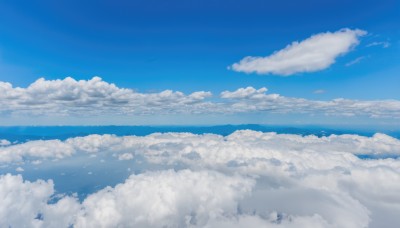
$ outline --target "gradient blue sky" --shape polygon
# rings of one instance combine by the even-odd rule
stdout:
[[[215,93],[250,86],[257,88],[266,87],[273,93],[278,93],[285,96],[319,100],[342,98],[367,100],[384,99],[400,99],[400,3],[394,0],[372,1],[326,1],[316,0],[308,1],[212,0],[187,0],[99,1],[34,1],[2,0],[0,4],[0,81],[10,82],[15,86],[25,87],[41,77],[48,79],[58,79],[70,76],[76,79],[89,79],[96,75],[101,76],[103,80],[125,88],[131,88],[141,92],[161,91],[167,89],[177,90],[187,93],[203,90]],[[228,66],[247,56],[267,56],[293,42],[303,40],[314,34],[330,31],[337,31],[342,28],[367,30],[368,35],[362,37],[358,46],[347,54],[336,59],[336,63],[324,70],[310,73],[300,73],[290,77],[250,74],[227,70]],[[374,42],[385,42],[391,45],[385,49],[382,45],[367,47]],[[360,62],[349,66],[345,65],[358,58],[362,58]],[[314,94],[314,90],[324,90],[326,93]]]

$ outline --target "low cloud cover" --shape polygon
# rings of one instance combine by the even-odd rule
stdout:
[[[218,99],[212,98],[212,93],[207,91],[196,91],[187,95],[181,92],[168,90],[157,93],[141,93],[125,88],[120,88],[113,84],[103,81],[100,77],[95,77],[89,80],[78,80],[68,77],[62,80],[46,80],[42,78],[25,88],[15,87],[6,82],[0,82],[0,113],[4,118],[19,117],[34,119],[38,117],[86,117],[115,115],[120,116],[154,116],[180,114],[190,115],[207,114],[225,115],[238,113],[307,114],[313,115],[318,114],[338,116],[364,116],[378,118],[398,118],[400,114],[400,100],[356,100],[340,98],[323,101],[292,97],[286,97],[279,94],[269,94],[268,89],[264,87],[257,89],[252,87],[240,88],[234,91],[225,91],[221,92]]]
[[[334,32],[328,32],[316,34],[300,42],[296,41],[288,45],[283,49],[279,50],[268,56],[262,57],[247,56],[238,62],[233,64],[230,68],[235,71],[247,73],[270,74],[285,76],[293,75],[297,73],[312,72],[323,70],[335,63],[336,58],[349,52],[354,47],[360,43],[359,38],[367,34],[365,31],[357,29],[352,30],[347,28]]]
[[[0,156],[2,166],[15,164],[21,165],[35,161],[37,167],[43,166],[36,161],[62,159],[71,156],[89,156],[107,153],[113,155],[114,162],[133,162],[136,157],[144,158],[143,162],[152,168],[140,173],[130,175],[124,182],[93,192],[80,201],[75,194],[64,195],[56,192],[53,186],[58,184],[51,180],[26,181],[21,175],[1,175],[0,183],[0,225],[6,227],[53,227],[55,223],[59,227],[130,227],[134,226],[147,227],[347,227],[395,227],[399,224],[400,202],[398,195],[400,188],[400,141],[387,135],[378,133],[370,137],[355,135],[332,135],[324,137],[269,133],[246,130],[241,130],[225,137],[213,134],[200,135],[188,133],[157,133],[142,137],[134,136],[92,135],[64,140],[42,140],[1,147]],[[367,156],[371,159],[361,159],[357,156]],[[9,156],[17,153],[18,157]]]
[[[210,96],[211,92],[198,91],[188,95],[181,93],[183,92],[167,90],[157,93],[139,93],[129,89],[123,88],[119,88],[115,85],[104,81],[98,77],[94,77],[89,80],[76,80],[70,77],[60,80],[47,80],[41,78],[31,84],[26,88],[14,87],[9,83],[5,82],[0,82],[0,112],[5,113],[24,113],[30,115],[83,115],[94,115],[99,113],[128,114],[144,114],[176,112],[190,112],[187,107],[197,107],[193,110],[201,109],[201,101]]]

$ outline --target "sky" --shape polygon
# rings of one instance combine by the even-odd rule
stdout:
[[[233,0],[132,0],[128,1],[78,0],[0,0],[0,126],[3,131],[0,140],[0,227],[278,227],[339,227],[343,228],[376,227],[400,228],[400,138],[400,1],[394,0],[325,0]],[[159,127],[98,127],[86,128],[81,125],[163,125]],[[196,128],[199,125],[220,125],[233,124],[229,126]],[[75,127],[34,127],[39,126],[79,125]],[[264,124],[269,126],[250,125],[233,126],[237,124]],[[200,134],[201,129],[213,129],[208,133]],[[145,130],[163,129],[150,134]],[[115,128],[117,134],[105,134]]]
[[[165,124],[238,124],[243,123],[284,124],[383,125],[396,127],[400,125],[400,50],[400,4],[396,1],[278,1],[239,0],[235,1],[195,1],[191,0],[149,1],[9,1],[0,1],[0,82],[1,125],[40,125]]]

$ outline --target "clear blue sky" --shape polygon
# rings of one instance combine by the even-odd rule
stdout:
[[[315,0],[310,1],[212,0],[195,0],[87,1],[40,1],[1,0],[0,5],[0,81],[9,82],[16,86],[25,87],[40,77],[48,79],[60,79],[70,76],[76,79],[89,79],[96,75],[123,88],[132,88],[142,92],[160,91],[167,89],[177,90],[187,93],[203,90],[217,94],[225,90],[233,90],[249,86],[256,88],[267,87],[270,92],[286,96],[317,100],[326,100],[341,98],[366,100],[389,99],[400,99],[400,11],[399,2],[394,0],[327,1]],[[268,56],[294,41],[302,41],[314,34],[337,31],[343,28],[367,30],[367,35],[360,37],[360,43],[349,52],[336,58],[336,62],[326,69],[287,77],[268,75],[248,74],[226,69],[246,56]],[[325,93],[312,93],[322,89]],[[355,64],[348,64],[358,58]]]

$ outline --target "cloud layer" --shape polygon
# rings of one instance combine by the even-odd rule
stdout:
[[[240,62],[232,64],[231,69],[239,72],[265,74],[272,74],[284,76],[289,76],[298,73],[319,71],[327,68],[333,64],[338,56],[345,54],[351,50],[354,46],[358,45],[360,37],[366,34],[365,31],[357,29],[353,30],[349,29],[341,29],[341,30],[334,32],[319,33],[299,42],[294,42],[283,49],[275,52],[269,56],[263,57],[256,57],[250,56],[243,58]]]
[[[31,118],[55,116],[76,117],[115,116],[157,116],[177,114],[195,115],[200,114],[217,114],[222,115],[240,113],[256,113],[315,114],[342,116],[364,116],[382,118],[400,118],[400,100],[379,100],[369,101],[345,99],[341,98],[328,101],[319,101],[300,98],[286,97],[279,94],[268,94],[267,88],[261,88],[257,89],[252,87],[240,88],[234,91],[224,91],[220,93],[219,100],[212,99],[212,92],[197,91],[188,95],[178,92],[167,90],[157,93],[139,93],[130,89],[120,88],[113,84],[108,83],[97,77],[87,80],[77,81],[69,77],[62,80],[50,80],[40,79],[25,88],[13,87],[10,83],[0,82],[0,113],[4,118],[12,116],[20,116]]]
[[[247,130],[242,130],[225,137],[212,134],[199,135],[188,133],[156,133],[146,136],[135,136],[93,135],[82,137],[70,138],[64,141],[58,140],[35,140],[24,143],[0,147],[0,164],[27,162],[35,162],[39,160],[50,160],[67,158],[77,154],[93,155],[97,153],[117,153],[119,160],[130,160],[137,156],[145,156],[150,162],[159,163],[190,162],[198,163],[198,159],[212,165],[216,162],[225,164],[238,158],[247,160],[256,155],[268,159],[272,158],[278,154],[265,153],[263,147],[268,148],[268,151],[274,151],[281,154],[281,160],[288,153],[292,151],[299,153],[313,152],[315,157],[320,154],[320,150],[327,150],[330,157],[333,152],[360,155],[366,155],[377,158],[394,157],[400,156],[400,140],[384,134],[378,133],[371,137],[355,135],[332,135],[324,137],[269,133],[264,133]],[[311,161],[301,161],[303,165],[307,164],[311,166],[320,165]],[[316,167],[321,170],[324,165]]]
[[[267,89],[265,88],[256,89],[252,87],[248,87],[246,88],[241,88],[235,91],[225,91],[221,93],[221,97],[231,101],[229,108],[225,111],[234,112],[256,112],[279,113],[296,113],[319,114],[342,116],[367,116],[377,118],[398,118],[400,115],[400,100],[370,100],[372,101],[355,100],[339,98],[327,101],[310,100],[301,98],[286,97],[278,94],[267,94]]]
[[[247,130],[242,130],[225,137],[212,134],[199,135],[187,133],[158,133],[142,137],[131,136],[93,135],[54,142],[53,140],[27,142],[31,146],[11,145],[1,148],[11,151],[24,151],[31,148],[27,153],[19,152],[23,162],[60,156],[59,151],[66,150],[71,152],[61,154],[68,157],[70,153],[81,153],[89,155],[101,153],[115,154],[115,162],[132,162],[135,160],[119,161],[120,156],[144,157],[146,163],[159,165],[157,170],[132,175],[122,183],[94,192],[79,202],[75,195],[55,195],[54,181],[24,181],[21,175],[0,175],[0,226],[31,227],[67,227],[71,225],[80,227],[230,227],[398,227],[400,208],[400,159],[400,141],[384,134],[376,134],[372,137],[353,135],[332,135],[327,137],[303,136],[288,134],[265,133]],[[1,161],[11,164],[7,153],[0,151]],[[43,151],[56,151],[53,157],[48,155],[42,156]],[[374,159],[359,159],[356,155],[368,155]]]
[[[107,83],[97,76],[89,80],[81,80],[77,81],[70,77],[61,80],[47,80],[40,78],[26,88],[13,87],[10,83],[0,82],[0,112],[5,113],[21,113],[41,115],[46,114],[63,115],[84,114],[89,115],[98,114],[98,112],[120,114],[144,114],[176,112],[190,112],[189,107],[197,107],[193,110],[203,109],[198,104],[206,98],[212,95],[210,92],[200,91],[187,95],[177,91],[166,90],[158,93],[139,93],[130,89],[120,88],[113,84]]]

